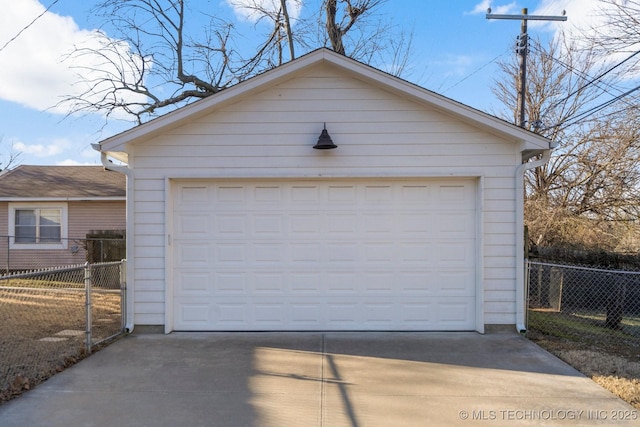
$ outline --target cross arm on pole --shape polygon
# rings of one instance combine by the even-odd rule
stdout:
[[[489,7],[485,19],[521,20],[521,33],[519,38],[518,53],[520,57],[520,73],[518,95],[518,108],[519,126],[524,128],[526,123],[525,119],[526,95],[525,97],[526,87],[526,77],[527,45],[528,41],[527,28],[527,24],[529,20],[544,21],[567,21],[564,10],[562,16],[528,15],[528,8],[523,8],[521,14],[508,15],[504,14],[492,14]]]
[[[515,20],[526,20],[549,21],[567,21],[567,16],[554,16],[534,15],[530,15],[526,14],[514,15],[496,14],[486,13],[486,19],[492,19]]]

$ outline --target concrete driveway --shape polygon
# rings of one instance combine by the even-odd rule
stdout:
[[[71,426],[275,426],[429,426],[600,425],[617,426],[640,425],[640,413],[561,361],[515,333],[497,333],[482,335],[474,333],[176,333],[168,335],[132,335],[117,342],[61,373],[22,396],[0,407],[0,426]]]

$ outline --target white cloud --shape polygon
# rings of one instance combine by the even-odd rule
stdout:
[[[607,9],[614,7],[597,0],[542,0],[539,5],[531,14],[549,15],[556,16],[562,14],[563,10],[566,11],[567,21],[563,22],[555,22],[531,21],[530,26],[538,30],[545,29],[557,33],[564,31],[567,36],[577,42],[579,46],[587,47],[588,38],[584,36],[590,34],[596,27],[598,32],[605,34],[608,32],[612,36],[616,36],[616,28],[606,25]],[[604,61],[613,65],[623,60],[629,55],[629,52],[611,52]],[[630,50],[637,50],[638,46],[630,46]],[[632,78],[638,77],[637,75],[628,76]]]
[[[70,140],[59,138],[61,139],[55,139],[50,142],[44,143],[27,144],[21,141],[14,142],[14,146],[15,150],[24,154],[40,158],[56,156],[73,147]]]
[[[47,12],[0,52],[0,98],[21,104],[30,108],[42,111],[47,110],[61,114],[68,114],[68,106],[55,106],[64,98],[71,95],[79,95],[84,88],[76,83],[80,80],[77,73],[82,72],[85,78],[96,77],[96,71],[88,72],[103,66],[97,56],[83,56],[75,59],[73,63],[62,60],[73,50],[74,46],[98,47],[100,32],[80,29],[72,18]],[[0,45],[3,45],[17,34],[46,9],[38,0],[0,0],[1,13],[0,18]],[[128,46],[120,42],[117,47],[124,52],[128,51]]]
[[[56,162],[57,167],[58,166],[87,166],[99,164],[95,161],[91,162],[79,162],[75,160],[67,158],[67,159],[60,161]]]
[[[465,76],[468,72],[470,67],[474,64],[474,60],[471,56],[465,55],[456,55],[450,54],[445,56],[444,60],[435,61],[433,65],[442,66],[447,70],[443,75],[447,77],[452,76]]]
[[[505,5],[501,5],[493,6],[491,0],[483,0],[475,6],[473,10],[467,13],[470,14],[483,14],[487,13],[487,9],[491,8],[491,14],[507,14],[515,11],[516,7],[516,1]]]
[[[244,20],[255,23],[261,18],[262,14],[259,10],[264,10],[268,12],[276,12],[281,8],[280,0],[226,0],[227,4],[231,7],[238,18]],[[303,0],[287,0],[287,11],[291,20],[295,20],[299,17],[302,7]]]

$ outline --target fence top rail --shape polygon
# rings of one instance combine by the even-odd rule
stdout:
[[[89,264],[89,267],[102,267],[118,265],[122,264],[123,260],[120,261],[115,261],[105,262],[95,263]]]
[[[531,261],[526,261],[530,265],[535,265],[555,267],[562,268],[569,268],[579,270],[583,270],[590,271],[607,273],[612,274],[619,274],[640,275],[640,271],[626,270],[616,270],[599,268],[580,266],[575,265],[571,264],[562,264],[545,262]]]
[[[26,278],[35,276],[48,274],[55,273],[62,273],[74,271],[79,270],[84,268],[84,264],[80,264],[78,265],[69,266],[61,268],[49,268],[18,273],[8,274],[4,275],[0,275],[0,279],[7,279]]]
[[[18,292],[22,294],[29,293],[44,293],[51,294],[49,293],[72,294],[80,293],[84,294],[86,292],[84,287],[79,287],[75,288],[69,287],[60,288],[46,287],[26,287],[4,286],[0,286],[0,291],[14,292]],[[114,293],[120,292],[120,289],[114,291]]]
[[[63,273],[81,270],[87,267],[104,267],[116,265],[120,265],[123,261],[117,261],[113,262],[109,262],[89,264],[88,263],[82,264],[73,265],[64,267],[56,267],[11,274],[0,275],[0,280],[12,279],[25,278],[42,275],[56,273]]]

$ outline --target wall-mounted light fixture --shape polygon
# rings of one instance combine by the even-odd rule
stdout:
[[[322,131],[318,139],[318,142],[312,147],[315,149],[334,149],[338,147],[334,144],[326,128],[326,122]]]

